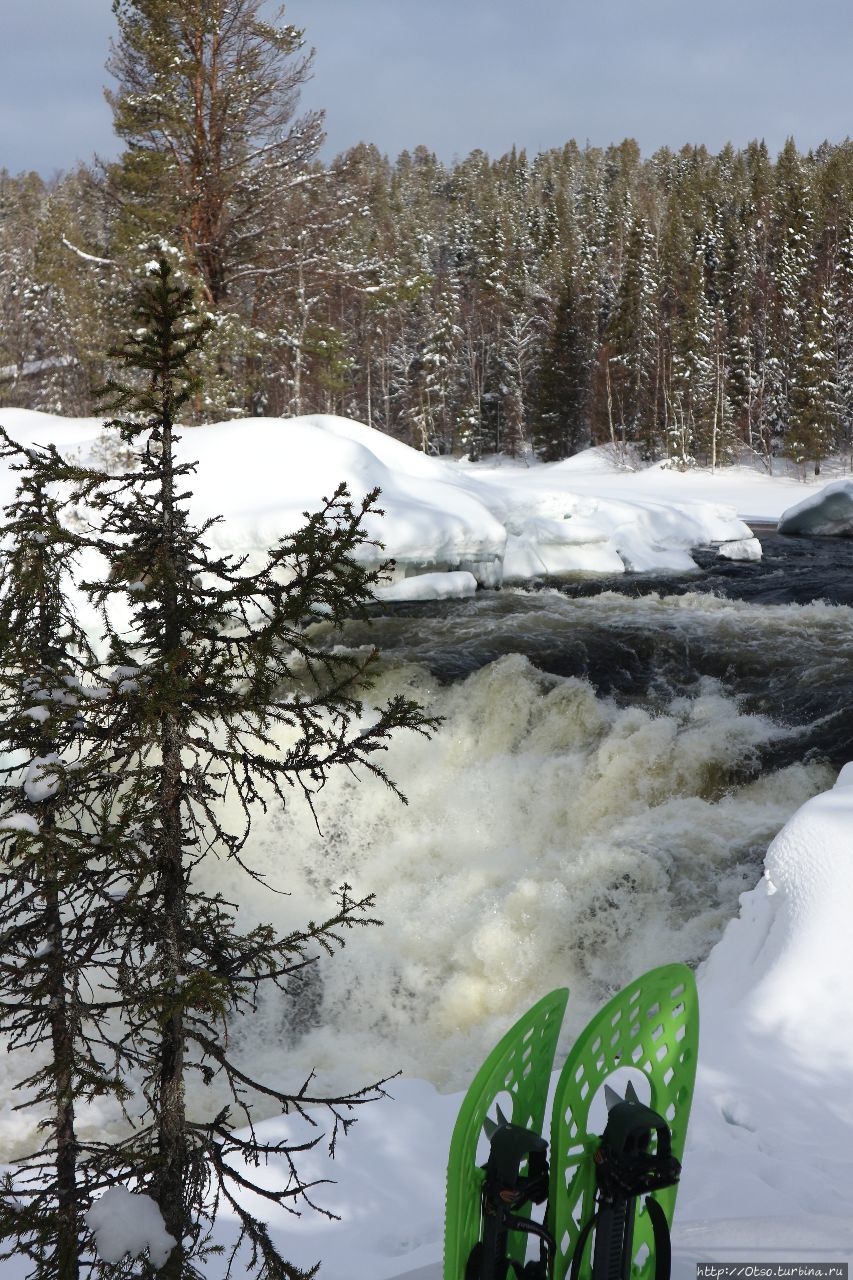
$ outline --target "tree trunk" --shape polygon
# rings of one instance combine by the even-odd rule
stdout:
[[[45,898],[47,934],[51,947],[49,955],[50,1023],[53,1059],[54,1121],[56,1145],[57,1208],[56,1280],[79,1280],[79,1211],[77,1187],[77,1152],[73,1095],[73,1070],[75,1058],[74,1012],[69,1003],[66,981],[66,967],[58,885],[58,868],[55,852],[51,852],[49,862]],[[43,828],[43,836],[50,840],[50,827]]]
[[[156,1198],[167,1230],[179,1242],[160,1273],[164,1280],[180,1280],[184,1253],[182,1242],[185,1231],[186,1125],[184,1083],[184,1032],[179,982],[183,967],[182,936],[185,912],[185,885],[183,869],[181,809],[181,766],[178,728],[173,716],[167,714],[161,722],[162,763],[162,847],[158,885],[158,894],[163,914],[162,933],[159,944],[161,974],[167,1011],[161,1030],[161,1054],[159,1084],[159,1167]]]
[[[161,1030],[159,1089],[159,1163],[156,1198],[167,1230],[179,1242],[160,1272],[163,1280],[182,1280],[186,1210],[187,1141],[184,1078],[184,1026],[179,984],[184,970],[184,932],[186,921],[186,885],[184,876],[182,811],[183,785],[180,726],[174,714],[167,709],[160,719],[161,777],[161,844],[157,888],[163,926],[158,944],[160,977],[163,993],[161,1005],[165,1012]],[[180,632],[175,567],[175,500],[173,472],[172,387],[167,378],[163,390],[163,430],[161,479],[164,629],[162,654],[164,671],[175,672],[179,664]]]
[[[41,833],[46,856],[44,893],[46,938],[50,948],[47,957],[56,1152],[57,1226],[55,1263],[57,1280],[79,1280],[79,1210],[77,1180],[77,1149],[75,1123],[73,1074],[76,1056],[75,1012],[70,997],[59,883],[60,867],[55,840],[55,815],[49,810],[41,818]],[[37,611],[39,661],[42,671],[50,670],[54,656],[54,636],[47,595],[47,576],[50,572],[49,558],[43,545],[39,553],[40,562]],[[57,743],[41,730],[38,754],[47,759],[57,751]],[[43,491],[40,486],[36,491],[39,514],[44,514]]]

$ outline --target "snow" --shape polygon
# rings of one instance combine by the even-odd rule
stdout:
[[[434,598],[436,572],[468,572],[484,587],[565,574],[695,570],[691,549],[711,545],[728,559],[760,559],[760,546],[746,522],[774,522],[806,484],[788,475],[770,476],[748,466],[682,473],[659,465],[641,469],[625,468],[609,447],[592,449],[560,463],[531,465],[503,462],[476,465],[429,457],[367,426],[329,414],[291,419],[245,419],[186,432],[180,448],[201,464],[195,502],[199,516],[224,515],[210,535],[219,549],[254,555],[297,526],[304,513],[345,480],[356,498],[378,486],[384,517],[367,525],[396,563],[395,578],[406,580],[406,600],[415,598],[417,576],[425,575],[423,598]]]
[[[43,724],[50,716],[50,712],[48,708],[43,705],[33,707],[23,710],[22,715],[35,721]]]
[[[606,532],[589,519],[550,519],[541,515],[521,520],[517,533],[509,533],[503,565],[504,583],[520,582],[543,575],[556,576],[573,572],[590,572],[609,574],[625,572],[625,564]]]
[[[762,552],[759,539],[755,537],[722,543],[719,548],[719,555],[723,558],[740,561],[757,561],[761,559]]]
[[[67,418],[33,410],[3,407],[0,411],[0,424],[13,439],[24,445],[36,445],[45,446],[52,443],[62,452],[75,446],[91,445],[101,436],[104,419],[98,417],[80,418]],[[13,484],[8,482],[8,490],[11,496]]]
[[[568,574],[695,570],[692,548],[713,545],[728,559],[760,559],[760,546],[744,519],[774,522],[804,484],[787,476],[770,477],[748,467],[684,474],[658,466],[633,471],[620,465],[609,448],[596,448],[555,464],[469,464],[429,457],[367,426],[329,414],[291,419],[247,419],[186,431],[180,447],[185,457],[200,462],[195,502],[198,517],[225,516],[209,535],[217,549],[254,556],[299,525],[306,510],[317,507],[344,480],[356,499],[378,486],[383,518],[370,520],[366,527],[395,562],[394,579],[405,580],[404,599],[433,599],[440,584],[433,574],[469,573],[484,587]],[[460,580],[448,577],[443,580],[448,595],[457,594]]]
[[[106,1263],[117,1264],[127,1255],[135,1258],[147,1250],[151,1263],[158,1268],[164,1265],[176,1243],[175,1238],[166,1231],[159,1208],[149,1196],[129,1192],[125,1187],[117,1186],[108,1190],[95,1202],[86,1215],[87,1223],[95,1236],[98,1255]]]
[[[607,451],[595,448],[564,462],[524,468],[501,466],[463,472],[478,489],[492,512],[505,524],[509,535],[517,534],[529,546],[532,529],[534,546],[541,540],[546,565],[557,536],[557,525],[577,522],[578,533],[567,531],[558,541],[572,544],[572,556],[563,572],[690,571],[696,567],[689,550],[694,547],[740,542],[751,537],[751,531],[737,515],[734,506],[691,496],[686,502],[673,488],[662,498],[656,494],[656,480],[665,473],[654,467],[648,472],[625,472],[616,467]],[[534,569],[528,552],[530,570],[519,577],[541,576],[543,569]]]
[[[853,1027],[850,1016],[849,955],[846,943],[853,904],[853,861],[849,836],[853,825],[853,765],[846,765],[833,788],[806,802],[792,817],[767,850],[764,879],[741,899],[741,909],[702,969],[700,990],[702,1017],[697,1095],[690,1152],[694,1168],[685,1160],[683,1219],[771,1215],[794,1222],[800,1214],[848,1217],[853,1138]],[[825,1225],[822,1248],[840,1243],[842,1254],[853,1244],[850,1234]]]
[[[222,514],[225,520],[210,531],[210,541],[218,550],[254,555],[302,525],[306,511],[318,508],[345,481],[356,501],[375,488],[381,489],[380,506],[385,516],[370,516],[364,524],[371,538],[384,543],[384,552],[367,547],[366,557],[376,563],[391,556],[396,563],[395,578],[409,578],[416,572],[471,572],[481,585],[499,585],[507,532],[475,493],[453,484],[450,465],[427,457],[375,431],[343,419],[320,416],[287,420],[247,419],[186,432],[178,448],[185,458],[199,461],[199,474],[208,480],[196,488],[194,507],[199,518]]]
[[[853,536],[853,480],[843,479],[826,485],[818,493],[811,495],[783,512],[779,520],[778,529],[780,533],[819,536]]]
[[[568,574],[694,570],[693,547],[712,546],[729,559],[759,559],[760,547],[745,521],[775,522],[805,485],[790,476],[768,476],[747,466],[682,473],[660,465],[636,470],[623,466],[610,448],[591,449],[561,463],[528,465],[503,462],[476,465],[429,457],[363,424],[330,414],[288,419],[255,418],[186,429],[178,449],[184,460],[199,462],[193,505],[196,517],[224,516],[208,535],[215,549],[259,558],[274,541],[300,527],[305,511],[315,509],[344,481],[356,500],[378,487],[383,516],[367,520],[369,535],[385,545],[363,553],[375,563],[390,556],[395,562],[392,578],[402,594],[377,593],[384,599],[431,599],[468,592],[470,574],[481,587]],[[99,419],[63,419],[22,409],[3,409],[0,420],[12,437],[42,445],[52,440],[67,455],[100,465],[119,455]],[[0,473],[0,499],[11,498],[11,477]]]
[[[477,581],[472,573],[465,571],[439,573],[423,573],[377,588],[375,595],[377,599],[389,602],[450,598],[463,598],[473,595],[477,589]]]
[[[24,813],[13,813],[0,820],[0,829],[11,830],[15,830],[35,835],[39,834],[40,828],[38,822],[31,815]]]
[[[34,758],[29,764],[23,785],[23,790],[30,801],[36,803],[55,797],[61,782],[61,777],[57,770],[50,767],[57,764],[58,757],[55,753],[45,757]]]
[[[729,559],[757,559],[761,550],[745,520],[775,521],[805,485],[788,476],[770,477],[746,466],[683,474],[659,465],[637,470],[623,466],[610,448],[594,448],[561,463],[529,465],[507,463],[471,464],[427,456],[363,424],[330,414],[289,419],[253,418],[185,430],[178,449],[183,460],[199,462],[192,508],[197,518],[224,517],[208,534],[214,549],[259,558],[274,541],[290,533],[344,481],[357,501],[377,487],[384,516],[369,518],[366,529],[385,549],[364,548],[367,560],[394,559],[393,584],[406,582],[399,596],[380,590],[381,599],[429,599],[469,591],[470,574],[480,587],[566,574],[694,570],[693,547],[714,546]],[[69,457],[103,466],[121,466],[121,453],[99,419],[63,419],[23,409],[0,410],[0,420],[12,437],[27,443],[54,443]],[[0,471],[0,500],[11,499],[13,478],[6,469]]]

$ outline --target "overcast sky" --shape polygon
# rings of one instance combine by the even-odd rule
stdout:
[[[853,2],[847,0],[627,0],[291,0],[286,16],[303,28],[316,53],[314,78],[303,95],[303,105],[327,110],[326,159],[363,139],[393,156],[422,142],[447,162],[478,147],[496,157],[515,145],[533,152],[575,140],[603,146],[633,135],[646,155],[663,145],[703,143],[712,151],[762,136],[775,153],[790,134],[804,150],[827,138],[837,143],[853,132]],[[46,176],[99,154],[107,157],[117,151],[102,90],[107,78],[103,66],[114,24],[110,0],[4,0],[0,71],[0,166],[14,172],[35,168]]]

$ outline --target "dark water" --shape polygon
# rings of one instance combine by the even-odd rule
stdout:
[[[853,757],[853,539],[783,537],[758,530],[764,552],[762,562],[728,562],[711,552],[697,552],[698,571],[676,576],[628,574],[600,579],[581,576],[569,582],[535,584],[531,589],[479,593],[473,599],[376,607],[372,627],[352,626],[346,636],[349,643],[377,643],[390,660],[424,665],[443,682],[455,681],[508,653],[523,653],[543,672],[586,678],[601,695],[662,708],[674,697],[696,692],[703,681],[713,680],[747,712],[760,713],[797,731],[767,747],[762,767],[777,767],[800,760],[823,759],[837,768]]]
[[[621,586],[618,578],[569,584],[562,589],[574,598],[599,594],[603,590],[615,590],[635,598],[653,592],[665,594],[683,594],[689,591],[710,592],[727,598],[765,605],[807,604],[816,600],[853,607],[853,539],[792,537],[757,529],[763,553],[761,562],[724,561],[714,550],[697,550],[692,553],[700,568],[700,573],[680,577],[640,574],[625,575]]]

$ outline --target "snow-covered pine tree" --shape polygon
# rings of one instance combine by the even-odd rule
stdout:
[[[766,144],[754,142],[747,147],[744,158],[747,174],[746,206],[744,212],[745,280],[748,290],[748,330],[740,339],[742,350],[733,356],[733,368],[741,366],[745,373],[743,384],[746,395],[746,419],[739,434],[747,445],[762,455],[768,467],[772,466],[775,424],[773,413],[778,363],[773,350],[771,309],[772,287],[770,260],[770,220],[772,173]]]
[[[265,924],[241,934],[231,903],[199,886],[198,865],[209,855],[229,856],[252,875],[249,836],[253,806],[300,791],[309,805],[335,765],[364,771],[397,790],[379,759],[390,735],[400,727],[427,734],[433,725],[419,705],[401,696],[368,713],[360,695],[373,660],[315,647],[306,625],[320,620],[337,628],[349,614],[362,612],[379,575],[357,558],[368,540],[361,519],[374,508],[375,493],[356,503],[340,488],[298,532],[280,541],[257,571],[210,551],[205,538],[211,524],[193,525],[186,502],[194,466],[176,452],[178,418],[196,393],[193,362],[206,337],[187,288],[161,256],[138,291],[129,338],[113,354],[126,373],[106,389],[115,426],[137,457],[134,471],[98,483],[86,497],[98,517],[100,545],[113,564],[110,578],[85,586],[101,612],[120,681],[114,681],[105,740],[123,784],[112,815],[136,845],[132,866],[146,876],[127,908],[118,985],[144,1111],[130,1136],[108,1155],[114,1175],[141,1186],[158,1204],[167,1230],[178,1243],[158,1274],[165,1280],[192,1280],[205,1249],[205,1228],[219,1201],[230,1204],[250,1245],[244,1269],[277,1280],[299,1275],[278,1252],[263,1223],[244,1207],[239,1196],[248,1188],[276,1203],[288,1203],[308,1190],[296,1169],[299,1145],[236,1132],[251,1120],[253,1090],[283,1111],[305,1117],[309,1108],[327,1107],[333,1136],[352,1121],[348,1109],[377,1095],[379,1085],[339,1098],[314,1098],[308,1082],[291,1089],[277,1081],[255,1080],[229,1049],[226,1023],[253,1008],[260,987],[281,986],[317,950],[334,951],[349,928],[371,922],[372,897],[354,899],[346,885],[326,918],[282,938]],[[231,1101],[210,1117],[187,1103],[189,1077],[223,1087]],[[252,1176],[252,1166],[279,1153],[291,1172],[284,1186],[271,1189]],[[244,820],[237,831],[225,826],[221,806],[226,789],[240,801]],[[110,609],[119,596],[131,620],[119,627]]]
[[[704,465],[714,465],[728,447],[731,416],[726,390],[725,322],[720,306],[714,307],[708,296],[706,285],[707,245],[700,242],[689,265],[684,285],[681,311],[674,324],[671,387],[672,428],[670,441],[673,455],[683,465],[695,457]]]
[[[458,379],[454,397],[455,447],[466,454],[471,461],[480,460],[486,448],[482,404],[490,338],[487,332],[487,316],[484,311],[480,285],[480,266],[477,237],[477,215],[467,183],[468,173],[457,175],[457,206],[452,209],[448,231],[450,255],[456,278],[458,340],[456,356]]]
[[[490,448],[513,457],[525,456],[529,441],[529,421],[534,384],[542,354],[542,337],[547,328],[547,300],[539,284],[540,256],[547,244],[537,245],[530,201],[530,172],[525,153],[513,150],[495,166],[491,226],[486,244],[481,247],[481,260],[484,327],[488,333],[482,395],[484,432]]]
[[[849,455],[853,457],[853,221],[849,221],[843,231],[840,248],[832,280],[833,298],[832,312],[836,319],[836,375],[835,380],[838,392],[837,412],[838,416],[839,445],[843,445]]]
[[[559,298],[538,381],[535,403],[533,439],[538,452],[545,461],[554,461],[571,456],[589,443],[589,432],[583,416],[589,376],[586,366],[576,286],[569,277]]]
[[[242,262],[256,265],[278,230],[278,208],[286,185],[305,169],[322,140],[322,117],[318,112],[296,117],[297,94],[310,73],[311,54],[303,55],[303,33],[284,21],[283,5],[269,17],[262,0],[113,0],[119,35],[107,65],[118,86],[107,95],[113,111],[115,131],[128,148],[108,175],[133,242],[159,235],[178,244],[203,279],[210,303],[219,305],[227,295],[233,271]]]
[[[84,383],[62,282],[46,267],[44,249],[50,233],[52,194],[34,173],[20,178],[14,188],[14,197],[0,216],[0,396],[4,403],[52,412],[75,412]]]
[[[416,396],[413,418],[413,444],[425,453],[441,454],[450,452],[455,444],[455,417],[453,409],[453,397],[459,381],[458,366],[461,332],[457,323],[458,307],[458,284],[453,273],[449,271],[440,273],[435,280],[431,308],[424,340],[410,370]]]
[[[658,356],[657,325],[657,298],[659,291],[656,250],[652,233],[645,218],[632,212],[630,201],[626,201],[625,216],[627,225],[620,283],[607,329],[607,340],[614,353],[610,358],[610,383],[614,416],[623,444],[629,441],[642,443],[649,456],[654,456],[655,446],[654,395]]]
[[[784,439],[786,453],[799,464],[812,463],[815,475],[819,475],[822,460],[830,454],[835,446],[836,410],[838,399],[837,371],[834,348],[836,325],[829,288],[818,290],[807,306],[793,369],[789,394],[790,420]]]
[[[511,458],[524,457],[528,448],[527,407],[528,376],[538,336],[538,317],[532,317],[517,310],[510,310],[503,323],[499,323],[491,349],[484,398],[489,406],[487,422],[494,434],[496,448]]]
[[[792,402],[801,354],[812,339],[806,337],[805,322],[815,281],[815,234],[813,196],[806,167],[796,149],[793,139],[789,138],[779,155],[776,166],[772,210],[771,241],[771,262],[773,285],[768,341],[772,361],[772,411],[776,438],[787,448],[785,438],[789,429],[795,425],[797,410]]]

